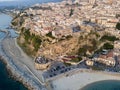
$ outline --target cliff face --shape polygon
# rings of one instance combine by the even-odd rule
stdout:
[[[98,47],[100,43],[99,41],[100,35],[99,37],[97,32],[92,32],[92,31],[89,33],[82,33],[78,32],[73,34],[72,37],[71,37],[67,39],[61,40],[57,40],[57,41],[53,43],[43,42],[38,52],[39,55],[42,55],[46,57],[54,59],[59,56],[64,55],[91,55],[93,54],[95,50],[97,50]]]
[[[56,41],[58,42],[51,44],[53,43],[44,44],[44,46],[42,46],[38,52],[39,54],[45,56],[49,58],[56,58],[57,56],[69,54],[75,54],[76,53],[78,48],[80,48],[77,46],[79,46],[78,42],[79,38],[75,37],[71,37],[71,38],[64,40],[60,41]]]

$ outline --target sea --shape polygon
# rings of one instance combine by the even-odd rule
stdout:
[[[101,81],[92,83],[88,85],[87,85],[81,89],[79,90],[120,90],[120,81],[114,80],[104,80],[106,81]],[[98,76],[98,78],[99,78],[99,77]]]
[[[21,83],[17,81],[12,78],[11,79],[11,75],[10,77],[7,71],[3,62],[1,60],[0,62],[0,90],[27,90],[27,88]]]
[[[21,83],[12,78],[11,77],[8,73],[4,63],[0,60],[0,90],[27,90],[27,88]],[[108,81],[103,81],[97,82],[87,85],[80,90],[120,90],[120,81],[110,80],[106,80]],[[8,15],[4,14],[0,14],[0,29],[7,29],[5,28],[9,27],[10,23],[12,19],[13,18]],[[1,40],[5,37],[5,33],[4,32],[0,32],[0,40]],[[13,37],[16,37],[17,36],[13,29],[10,30]],[[49,2],[55,1],[58,2],[63,0],[46,0]],[[44,0],[40,0],[42,4],[43,2],[44,4]]]

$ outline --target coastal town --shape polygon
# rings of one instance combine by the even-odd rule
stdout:
[[[22,63],[25,64],[24,67],[20,64],[20,68],[24,68],[25,68],[24,72],[29,71],[30,74],[44,86],[46,86],[48,90],[78,90],[80,87],[77,83],[78,87],[73,86],[70,88],[68,88],[69,84],[64,87],[62,86],[65,79],[69,83],[70,78],[74,78],[73,82],[77,81],[78,76],[84,77],[81,74],[77,76],[77,72],[85,72],[86,76],[91,74],[91,79],[94,78],[94,75],[88,72],[96,72],[97,75],[99,72],[108,73],[115,73],[119,74],[120,70],[120,6],[120,1],[116,0],[64,0],[61,2],[54,3],[36,4],[23,10],[12,10],[13,14],[13,19],[11,23],[11,28],[14,28],[19,35],[16,39],[18,44],[11,39],[12,38],[3,40],[2,46],[4,51],[9,58],[13,57],[18,64],[17,59]],[[16,51],[20,50],[13,46],[17,44],[24,50]],[[92,83],[87,76],[88,82],[86,79],[87,84]],[[28,56],[20,53],[24,51],[28,55]],[[104,80],[104,79],[97,78],[95,81]],[[103,76],[109,79],[111,78],[104,75]],[[24,73],[27,76],[32,77],[25,73]],[[10,45],[12,46],[10,49]],[[114,74],[112,77],[114,78]],[[64,76],[64,80],[62,79]],[[83,86],[85,86],[84,82]],[[7,52],[5,51],[10,50]],[[38,90],[40,89],[35,89]],[[82,83],[81,86],[82,87]]]
[[[120,30],[117,29],[116,26],[120,19],[119,14],[120,16],[120,8],[117,7],[120,5],[120,2],[116,0],[117,1],[109,0],[100,1],[98,0],[77,0],[73,1],[69,0],[60,2],[58,3],[38,4],[34,5],[20,13],[20,16],[25,19],[22,25],[22,29],[25,30],[29,29],[30,33],[32,34],[39,35],[42,37],[47,36],[41,42],[40,48],[39,48],[37,57],[35,60],[35,68],[38,70],[48,70],[42,74],[46,77],[44,78],[49,78],[61,74],[59,73],[64,73],[72,69],[79,68],[90,68],[94,70],[103,70],[108,71],[119,72],[120,68],[119,69],[120,50],[119,52],[120,46],[119,48],[120,43],[119,38],[120,40]],[[65,51],[61,51],[62,48],[56,46],[55,45],[53,49],[51,44],[51,48],[47,47],[48,46],[50,42],[52,44],[57,43],[63,40],[63,41],[67,43],[65,40],[67,39],[76,38],[82,38],[86,35],[88,35],[91,33],[95,33],[98,38],[98,40],[102,42],[97,42],[93,41],[94,44],[100,43],[95,49],[86,51],[85,49],[79,48],[79,51],[76,55],[75,53],[71,54],[68,52],[72,52],[69,49]],[[84,48],[94,48],[89,46],[87,47],[88,42],[87,41],[83,47]],[[68,48],[74,49],[71,45],[70,48],[68,43]],[[61,43],[63,43],[63,47],[65,47],[66,43],[65,45],[62,41]],[[92,42],[93,37],[89,38]],[[46,47],[44,47],[44,46],[46,43]],[[85,53],[80,53],[83,51]],[[104,47],[99,47],[99,46],[103,46]],[[15,24],[14,21],[13,24]]]

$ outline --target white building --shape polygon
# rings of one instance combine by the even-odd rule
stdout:
[[[89,0],[89,3],[93,5],[94,3],[95,5],[96,0]]]

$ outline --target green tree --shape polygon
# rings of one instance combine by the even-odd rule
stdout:
[[[84,45],[82,48],[79,48],[78,53],[80,55],[86,55],[87,49]]]
[[[114,36],[111,36],[105,35],[101,37],[100,41],[108,40],[109,41],[113,41],[114,42],[116,40],[120,40]]]
[[[36,52],[37,50],[38,52],[39,46],[40,46],[42,41],[40,37],[38,36],[34,36],[33,34],[33,37],[32,42]]]
[[[25,30],[24,34],[26,42],[27,41],[28,43],[30,36],[30,31],[29,30]]]
[[[109,43],[105,43],[103,46],[103,49],[108,49],[106,50],[110,49],[113,49],[115,47],[113,45]]]
[[[119,21],[116,25],[116,29],[120,30],[120,24]]]
[[[72,16],[74,11],[74,9],[71,9],[70,12],[69,16]]]
[[[56,38],[53,36],[52,37],[52,32],[48,32],[50,33],[46,34],[46,36],[51,38],[54,39]]]

